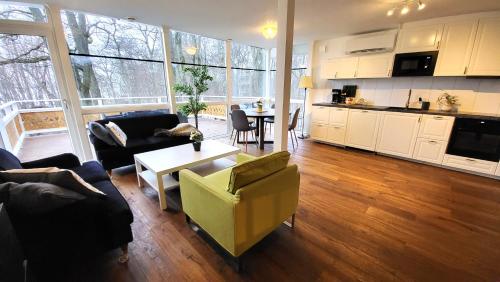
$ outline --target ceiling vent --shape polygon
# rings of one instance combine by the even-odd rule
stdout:
[[[346,54],[354,55],[355,54],[367,54],[389,52],[393,51],[395,46],[396,38],[397,34],[397,30],[390,30],[388,31],[378,32],[359,35],[355,36],[351,39],[346,42]]]

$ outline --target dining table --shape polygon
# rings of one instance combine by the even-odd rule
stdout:
[[[257,108],[252,108],[250,109],[243,109],[243,110],[246,114],[246,116],[250,118],[254,118],[256,120],[256,124],[257,130],[255,131],[256,137],[254,138],[258,139],[258,141],[259,149],[263,150],[264,148],[264,144],[270,144],[275,143],[271,140],[265,140],[265,128],[264,119],[269,118],[274,118],[275,116],[275,110],[273,109],[263,109],[262,111],[258,111]]]

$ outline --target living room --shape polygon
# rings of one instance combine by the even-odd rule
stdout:
[[[500,145],[500,4],[495,0],[465,1],[438,0],[322,1],[150,1],[146,2],[37,0],[24,2],[0,1],[0,250],[0,281],[35,281],[314,280],[495,281],[500,279]]]

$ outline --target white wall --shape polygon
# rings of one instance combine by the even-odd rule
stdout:
[[[328,40],[316,41],[314,45],[314,51],[312,63],[312,69],[315,88],[310,90],[311,102],[331,102],[331,89],[341,89],[343,85],[358,85],[357,97],[366,99],[369,104],[380,106],[404,106],[410,89],[412,89],[412,101],[417,101],[420,96],[426,101],[431,102],[431,109],[437,109],[437,97],[445,91],[452,95],[458,95],[460,104],[459,111],[484,113],[489,114],[500,114],[500,79],[469,79],[462,77],[423,77],[364,79],[338,80],[325,80],[319,78],[321,63],[327,59],[346,56],[344,53],[345,43],[352,36],[348,36]]]

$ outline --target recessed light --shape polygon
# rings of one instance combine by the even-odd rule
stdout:
[[[124,18],[128,21],[136,21],[137,20],[136,17],[130,16],[128,16]]]
[[[408,6],[404,6],[401,10],[401,15],[404,15],[408,14],[408,13],[410,10]]]

